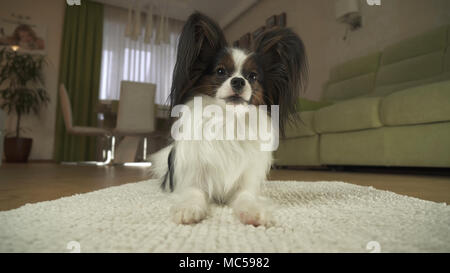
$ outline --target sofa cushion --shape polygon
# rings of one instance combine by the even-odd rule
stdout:
[[[450,140],[450,122],[442,122],[408,126],[383,127],[375,129],[366,130],[342,133],[326,134],[320,136],[320,160],[321,164],[330,165],[366,165],[426,167],[450,167]]]
[[[319,134],[314,136],[297,138],[293,139],[281,140],[278,149],[274,154],[274,164],[281,166],[316,166],[320,165],[319,158]]]
[[[385,148],[385,154],[387,163],[391,166],[431,167],[439,167],[450,168],[450,140],[450,122],[441,122],[439,123],[431,123],[416,125],[405,126],[383,127],[385,133],[383,137]]]
[[[347,132],[320,135],[319,152],[320,163],[326,165],[356,165],[381,166],[385,165],[385,148],[384,127],[381,128]]]
[[[361,98],[343,101],[321,109],[314,114],[314,127],[316,132],[321,133],[328,133],[349,131],[373,128],[377,128],[382,126],[379,116],[379,110],[380,98],[373,97],[375,98]]]
[[[336,66],[330,72],[330,82],[337,82],[345,80],[366,74],[372,73],[377,71],[379,64],[381,53],[377,52],[363,57],[357,58]]]
[[[450,71],[443,73],[435,76],[423,79],[418,80],[414,80],[406,82],[376,87],[375,91],[369,94],[368,96],[373,97],[381,97],[386,96],[393,93],[397,91],[400,91],[409,88],[441,81],[450,80]]]
[[[306,111],[300,113],[300,121],[296,122],[296,124],[290,124],[286,127],[285,138],[288,139],[306,136],[311,136],[316,135],[316,132],[314,131],[313,124],[314,111]]]
[[[377,75],[376,85],[377,87],[387,85],[422,79],[434,76],[439,74],[443,72],[443,67],[444,51],[441,51],[423,55],[413,58],[408,59],[388,65],[380,67],[380,69]]]
[[[382,55],[381,62],[382,65],[386,65],[398,62],[407,59],[430,53],[437,51],[441,51],[446,48],[447,40],[447,36],[448,26],[443,26],[430,31],[425,33],[402,41],[392,45],[385,48]]]
[[[375,77],[375,73],[370,73],[339,82],[335,83],[329,83],[326,87],[323,94],[322,93],[322,98],[326,100],[336,101],[343,100],[367,94],[373,91],[374,87]]]
[[[441,82],[415,87],[394,93],[384,98],[381,103],[380,112],[381,119],[384,125],[392,126],[427,123],[434,122],[450,121],[450,81],[443,81]]]

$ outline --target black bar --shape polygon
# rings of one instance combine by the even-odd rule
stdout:
[[[115,271],[119,268],[126,268],[128,273],[134,269],[144,272],[300,272],[322,271],[336,272],[339,268],[346,272],[355,270],[359,272],[378,270],[385,272],[397,269],[404,273],[407,268],[416,269],[423,267],[430,271],[434,267],[446,268],[449,254],[332,254],[284,254],[264,253],[202,254],[196,253],[158,254],[101,254],[75,253],[73,254],[0,254],[0,260],[4,268],[17,268],[24,269],[28,267],[33,270],[45,264],[42,268],[58,271],[69,269],[79,272],[85,272],[97,269],[102,271],[110,269]]]

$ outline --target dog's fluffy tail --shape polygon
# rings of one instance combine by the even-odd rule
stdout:
[[[168,190],[173,191],[173,160],[172,156],[174,153],[173,144],[168,146],[151,155],[149,159],[152,164],[150,168],[150,172],[153,178],[157,179],[161,182],[161,186],[163,190]]]

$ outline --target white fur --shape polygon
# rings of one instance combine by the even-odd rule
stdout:
[[[231,80],[236,77],[239,77],[245,80],[245,85],[241,96],[244,100],[249,101],[253,92],[249,83],[242,74],[242,68],[246,60],[250,56],[243,51],[244,50],[234,48],[229,49],[234,63],[235,69],[234,73],[219,87],[216,94],[216,98],[220,99],[224,99],[234,94],[231,85]]]
[[[272,153],[260,150],[260,140],[240,140],[179,140],[155,154],[151,157],[153,171],[156,176],[163,178],[167,172],[168,164],[168,156],[171,149],[175,147],[174,169],[175,193],[179,195],[179,202],[171,208],[173,218],[176,223],[189,224],[198,222],[207,217],[208,203],[212,201],[223,204],[228,204],[233,208],[235,213],[243,223],[255,225],[272,225],[271,214],[259,195],[261,183],[265,180],[272,162]],[[224,109],[225,103],[219,99],[203,96],[203,105],[218,105]],[[191,108],[194,102],[190,101],[186,105]],[[203,117],[203,122],[207,122],[208,118]],[[236,111],[236,115],[243,114]]]

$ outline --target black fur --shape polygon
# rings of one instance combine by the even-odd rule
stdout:
[[[224,35],[221,29],[213,20],[202,14],[196,12],[190,16],[184,26],[179,39],[177,54],[177,59],[173,73],[173,79],[170,96],[170,111],[176,105],[185,103],[189,98],[190,90],[210,66],[215,59],[216,55],[227,45]]]
[[[280,115],[280,131],[284,137],[286,124],[290,122],[296,122],[299,118],[298,100],[301,90],[305,88],[308,75],[307,62],[304,44],[300,38],[289,28],[274,28],[266,31],[259,35],[256,40],[253,49],[256,54],[264,74],[263,87],[265,91],[266,104],[270,107],[270,105],[279,105]]]
[[[169,187],[171,192],[173,192],[175,183],[174,178],[174,164],[175,152],[175,148],[172,148],[172,149],[169,154],[168,159],[168,170],[164,177],[161,187],[163,190],[167,190],[166,189],[167,180],[169,180]]]

